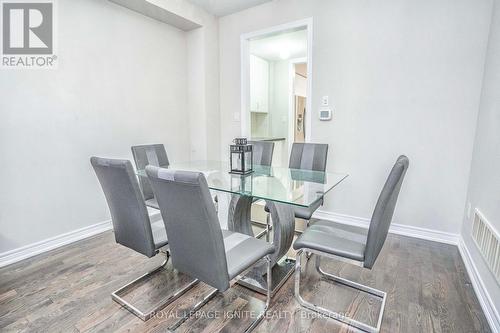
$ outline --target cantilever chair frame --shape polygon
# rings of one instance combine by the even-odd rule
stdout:
[[[299,303],[304,307],[330,317],[344,323],[370,333],[380,332],[387,296],[385,292],[327,273],[321,270],[320,263],[321,257],[326,257],[352,263],[365,268],[371,269],[381,251],[386,239],[392,219],[403,180],[409,165],[409,159],[405,156],[401,154],[393,166],[378,198],[372,217],[368,231],[365,248],[364,247],[362,256],[358,255],[353,257],[341,258],[346,255],[340,251],[336,251],[328,248],[328,246],[316,248],[313,236],[307,239],[307,233],[314,227],[310,227],[303,235],[306,239],[299,238],[294,244],[294,248],[299,250],[297,255],[296,266],[295,296]],[[311,303],[304,300],[300,294],[300,285],[301,259],[303,251],[316,255],[316,269],[321,276],[327,279],[347,286],[359,291],[365,292],[378,297],[382,299],[381,307],[376,326],[371,326],[341,314]]]
[[[194,286],[199,281],[193,278],[182,288],[174,291],[170,296],[156,304],[153,309],[147,312],[143,312],[120,296],[124,292],[131,289],[135,285],[160,271],[167,263],[170,257],[168,249],[168,240],[155,245],[151,227],[151,221],[136,177],[133,172],[132,166],[129,160],[92,157],[91,162],[104,193],[111,213],[116,242],[150,258],[160,253],[166,254],[166,258],[161,265],[125,285],[112,293],[111,298],[132,313],[144,321],[148,320],[154,313],[172,302]],[[133,241],[122,235],[133,233],[132,226],[143,225],[142,232]],[[113,188],[118,179],[111,179],[119,176],[119,181],[124,181],[124,188]],[[145,248],[141,247],[142,242],[148,243]],[[127,204],[127,199],[131,200]]]
[[[263,310],[259,314],[255,320],[246,328],[244,332],[247,333],[252,332],[263,319],[266,314],[270,304],[272,295],[271,289],[272,281],[272,270],[270,257],[271,256],[267,255],[256,262],[248,268],[231,280],[230,288],[243,276],[250,270],[262,262],[262,260],[265,260],[267,267],[267,271],[266,275],[268,288],[267,293],[265,305]],[[184,316],[168,328],[168,332],[173,332],[179,327],[186,321],[190,318],[190,315],[186,315],[186,313],[189,314],[195,313],[199,310],[219,293],[223,293],[217,289],[213,288],[213,290],[197,303],[188,311],[186,311]]]
[[[295,274],[295,296],[300,305],[308,309],[352,326],[369,333],[376,333],[380,332],[387,296],[386,292],[328,273],[325,272],[321,269],[320,264],[321,257],[325,257],[356,265],[357,266],[364,267],[364,263],[356,260],[349,259],[323,252],[308,248],[301,248],[297,253],[296,257]],[[301,259],[304,252],[308,254],[311,253],[316,256],[315,266],[318,273],[323,277],[331,281],[345,285],[358,291],[364,292],[380,298],[382,301],[376,327],[365,324],[354,319],[337,312],[332,311],[323,307],[304,300],[300,293],[301,263]]]
[[[165,300],[161,302],[154,306],[154,308],[147,312],[143,312],[133,305],[121,297],[119,295],[126,291],[130,290],[133,286],[142,281],[147,279],[156,273],[165,268],[169,260],[170,256],[169,251],[164,251],[166,257],[162,263],[157,267],[132,281],[112,293],[111,296],[113,300],[124,307],[142,320],[147,321],[153,316],[160,310],[174,301],[184,294],[198,283],[200,281],[198,279],[194,279],[190,282],[184,287],[176,291]]]
[[[168,247],[173,256],[173,263],[180,271],[207,284],[212,287],[211,291],[189,310],[184,312],[181,318],[168,328],[169,331],[174,331],[215,296],[229,289],[239,276],[258,264],[262,269],[262,259],[267,262],[268,295],[262,311],[257,318],[250,323],[246,329],[247,332],[253,330],[265,316],[271,300],[272,272],[271,254],[276,250],[265,242],[256,240],[249,236],[239,233],[229,233],[226,237],[237,236],[225,243],[224,235],[214,208],[208,185],[205,176],[199,172],[169,170],[147,165],[146,172],[148,177],[151,181],[152,187],[159,204],[167,232],[172,237]],[[248,242],[233,253],[232,261],[227,261],[232,249],[237,249],[243,242]],[[257,251],[252,255],[247,251]],[[200,202],[194,206],[192,202]]]

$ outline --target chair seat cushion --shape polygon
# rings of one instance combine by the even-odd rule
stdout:
[[[151,227],[153,236],[153,240],[155,245],[155,248],[158,249],[168,244],[168,241],[164,223],[162,219],[159,219],[161,220],[151,223]]]
[[[149,199],[145,201],[146,205],[146,206],[157,209],[160,209],[157,201],[156,198],[151,198],[153,199]]]
[[[223,234],[229,278],[232,279],[253,265],[260,259],[269,254],[274,253],[275,249],[273,245],[269,243],[247,235],[222,229]]]
[[[310,206],[308,207],[293,206],[295,217],[307,220],[310,220],[313,214],[319,207],[322,203],[322,200],[318,200],[315,202]],[[268,204],[266,203],[265,207],[265,211],[269,213],[270,211]]]
[[[293,245],[294,250],[306,248],[319,251],[338,256],[363,262],[368,230],[363,228],[341,224],[323,220],[319,220],[308,227],[301,236],[297,239]]]

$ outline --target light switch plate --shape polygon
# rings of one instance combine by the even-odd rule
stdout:
[[[238,122],[240,121],[240,113],[238,112],[234,112],[233,115],[233,121]]]
[[[322,106],[328,106],[329,104],[329,96],[323,96],[322,99]]]

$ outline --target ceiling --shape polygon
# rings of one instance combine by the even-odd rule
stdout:
[[[223,16],[231,14],[266,2],[270,2],[272,0],[187,0],[190,2],[201,7],[210,13],[216,16]]]
[[[250,41],[250,53],[267,60],[274,61],[298,58],[307,57],[307,30],[300,30],[293,32],[285,33]]]

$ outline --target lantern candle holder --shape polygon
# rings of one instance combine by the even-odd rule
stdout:
[[[237,138],[232,141],[236,144],[230,146],[230,173],[234,174],[245,175],[253,172],[253,152],[252,145],[249,145],[246,138]]]

